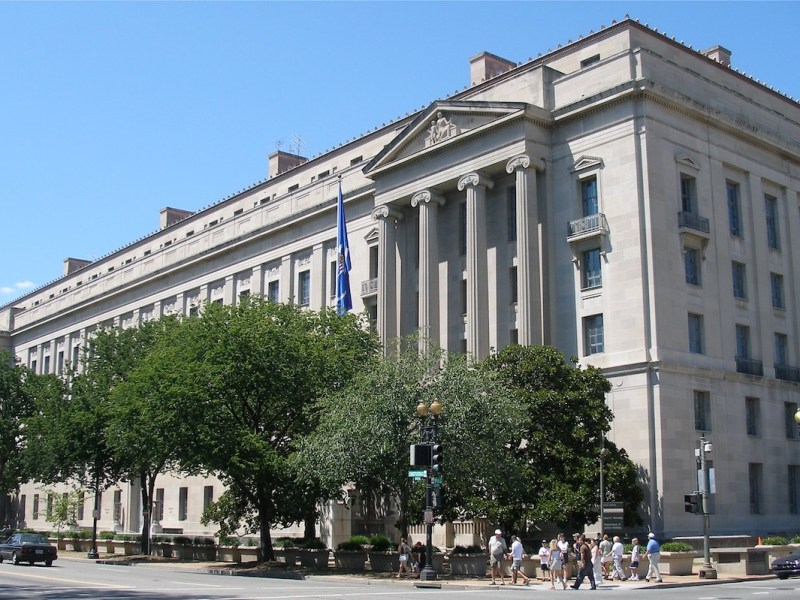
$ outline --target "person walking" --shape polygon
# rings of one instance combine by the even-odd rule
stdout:
[[[411,548],[408,544],[405,538],[402,538],[398,546],[399,562],[399,569],[396,577],[400,579],[403,575],[407,576],[410,574]]]
[[[660,545],[656,539],[654,533],[651,532],[647,535],[649,539],[646,548],[645,557],[649,559],[649,565],[646,577],[646,581],[654,580],[657,584],[663,582],[659,568],[660,552]]]
[[[602,581],[603,577],[601,562],[601,556],[599,544],[600,544],[600,537],[595,539],[590,539],[590,545],[595,581]]]
[[[594,573],[594,568],[592,563],[590,546],[586,543],[584,534],[579,537],[580,543],[580,549],[578,565],[579,568],[575,583],[571,587],[576,590],[580,587],[585,577],[588,577],[592,590],[597,589]]]
[[[601,565],[604,579],[610,579],[608,566],[612,559],[611,554],[612,544],[609,540],[606,533],[600,543],[601,561]]]
[[[549,578],[549,574],[550,566],[549,561],[550,553],[547,540],[543,538],[541,547],[538,552],[540,563],[540,567],[542,572],[542,576],[541,581],[547,581]]]
[[[550,569],[550,579],[551,585],[550,589],[555,590],[555,584],[560,583],[563,589],[566,590],[566,580],[563,568],[562,554],[557,541],[554,538],[550,543],[549,559]]]
[[[500,573],[501,585],[505,585],[505,581],[503,569],[503,560],[508,552],[508,548],[506,542],[502,537],[502,533],[500,529],[495,529],[495,535],[490,538],[487,545],[490,557],[490,571],[492,580],[490,585],[497,585],[496,580],[496,573]]]
[[[638,567],[639,567],[641,549],[639,545],[639,541],[637,537],[632,539],[632,544],[630,568],[631,572],[630,579],[632,581],[639,581]]]
[[[511,574],[511,584],[515,585],[518,577],[523,578],[523,584],[526,586],[530,584],[530,580],[522,570],[522,561],[525,555],[523,545],[519,538],[516,535],[512,536],[511,555],[512,559]]]
[[[561,563],[561,578],[565,583],[570,577],[569,553],[570,545],[563,533],[559,533],[557,544],[560,551]]]
[[[626,580],[625,574],[622,565],[624,550],[624,546],[621,542],[619,536],[614,536],[611,552],[613,564],[610,580],[614,580],[615,577],[622,581]]]

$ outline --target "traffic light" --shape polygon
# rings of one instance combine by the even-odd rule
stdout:
[[[427,467],[431,466],[431,458],[432,454],[430,445],[424,444],[412,444],[410,447],[410,466],[419,467]]]
[[[684,506],[685,512],[696,514],[702,514],[702,496],[700,492],[696,492],[684,496]]]
[[[431,463],[433,474],[442,474],[442,463],[443,457],[442,452],[442,448],[441,444],[434,444],[432,447]]]
[[[444,499],[444,492],[442,486],[435,486],[432,491],[432,506],[434,509],[441,510],[443,509]]]

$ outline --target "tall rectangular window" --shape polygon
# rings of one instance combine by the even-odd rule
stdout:
[[[741,325],[737,324],[735,329],[736,339],[736,358],[743,359],[751,359],[750,342],[750,330],[749,326]]]
[[[331,261],[329,269],[329,289],[330,287],[329,295],[331,299],[335,298],[336,294],[338,273],[337,265],[336,261]]]
[[[517,218],[516,195],[516,187],[509,187],[507,191],[507,236],[509,243],[517,240]]]
[[[279,280],[268,281],[267,296],[269,301],[276,303],[280,302],[280,297],[279,293],[280,289],[280,285]]]
[[[775,273],[770,273],[771,295],[773,308],[781,309],[785,309],[784,288],[782,275]]]
[[[122,511],[121,490],[115,490],[114,493],[113,514],[113,518],[115,523],[121,523],[122,515]]]
[[[43,374],[49,374],[50,372],[50,357],[51,356],[47,355],[44,357],[43,370]]]
[[[39,494],[34,494],[33,499],[33,511],[32,518],[35,520],[39,518],[39,506],[40,498]]]
[[[204,486],[203,507],[204,512],[209,509],[213,502],[213,497],[214,487],[210,485],[206,485],[208,486]]]
[[[509,270],[509,277],[510,291],[511,303],[516,303],[518,300],[518,290],[517,271],[517,267],[511,267]]]
[[[731,235],[737,237],[742,237],[742,233],[741,210],[739,184],[728,180],[726,183],[727,200],[729,223],[729,230]]]
[[[769,248],[774,249],[780,249],[779,223],[778,218],[778,213],[777,198],[765,194],[765,206],[766,224],[768,243]]]
[[[179,492],[178,520],[183,521],[187,520],[188,512],[188,487],[179,487]]]
[[[758,436],[760,433],[760,399],[753,397],[745,397],[746,421],[746,432],[748,436]]]
[[[778,333],[774,333],[774,365],[787,366],[789,365],[788,349],[788,338],[786,334]]]
[[[701,432],[708,432],[712,431],[711,414],[711,406],[710,393],[707,391],[702,391],[694,390],[694,407],[695,429]]]
[[[747,299],[746,278],[745,264],[734,261],[732,263],[732,280],[733,294],[734,298],[743,300]]]
[[[604,352],[604,334],[603,315],[599,314],[586,317],[583,318],[584,328],[584,338],[585,354],[590,355]]]
[[[603,286],[602,285],[601,258],[600,253],[600,248],[586,251],[583,253],[582,268],[582,288],[585,289]]]
[[[800,513],[800,466],[796,465],[788,465],[787,473],[788,485],[788,500],[789,512],[792,514],[796,514]]]
[[[57,357],[57,369],[56,373],[58,374],[62,374],[63,373],[64,365],[64,354],[63,350],[62,350],[58,352]]]
[[[84,518],[85,510],[85,492],[81,491],[78,495],[77,502],[77,520],[81,522]]]
[[[310,306],[310,291],[311,283],[309,270],[299,272],[298,277],[298,298],[300,306]]]
[[[689,352],[699,354],[704,354],[704,329],[703,316],[698,314],[688,313],[688,320]]]
[[[597,191],[597,181],[596,177],[581,180],[581,195],[583,216],[585,217],[595,215],[599,213],[599,207]]]
[[[157,488],[155,491],[155,497],[153,510],[154,514],[154,520],[161,522],[164,518],[164,498],[165,496],[163,488]]]
[[[749,494],[750,506],[750,514],[761,514],[763,510],[762,490],[763,484],[763,473],[762,464],[758,463],[749,463],[748,468]]]
[[[695,213],[697,209],[696,198],[696,182],[695,178],[681,173],[680,181],[681,191],[681,210],[684,212]]]
[[[24,522],[26,519],[26,503],[27,497],[25,494],[21,494],[18,506],[18,521]]]
[[[697,249],[688,247],[684,247],[683,251],[684,257],[685,280],[687,284],[699,286],[701,285],[700,251]]]
[[[794,421],[794,416],[798,408],[798,404],[793,402],[784,402],[784,413],[785,433],[786,439],[798,439],[798,424]]]
[[[48,519],[52,518],[53,513],[54,499],[54,494],[48,492],[46,499],[46,518]]]

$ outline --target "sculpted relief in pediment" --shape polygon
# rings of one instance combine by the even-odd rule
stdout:
[[[437,112],[436,119],[431,120],[427,135],[424,140],[424,147],[427,148],[437,143],[452,138],[460,133],[458,126],[452,120],[445,117],[442,112]]]

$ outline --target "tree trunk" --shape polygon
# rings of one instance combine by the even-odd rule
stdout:
[[[270,527],[272,522],[270,506],[270,500],[262,493],[258,493],[258,509],[260,532],[261,553],[263,561],[275,561],[275,557],[271,541]]]
[[[316,507],[316,503],[309,506],[304,519],[304,530],[303,539],[306,540],[314,539],[316,536],[316,524],[319,512]]]

